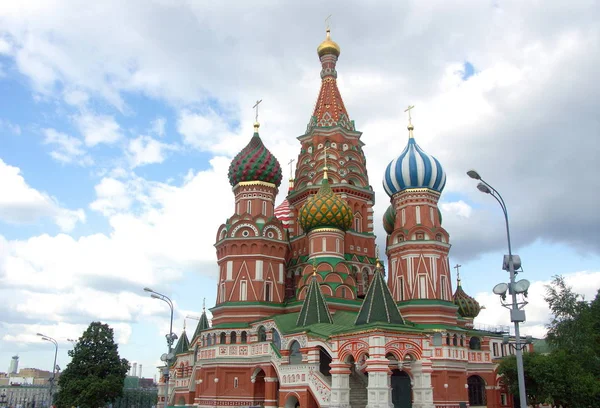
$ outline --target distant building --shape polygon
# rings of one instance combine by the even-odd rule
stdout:
[[[10,376],[10,374],[17,374],[18,370],[19,355],[16,355],[12,357],[11,360],[8,372]]]
[[[23,368],[19,371],[19,375],[20,377],[24,377],[41,378],[48,379],[52,377],[52,373],[50,371],[38,369],[36,368]]]

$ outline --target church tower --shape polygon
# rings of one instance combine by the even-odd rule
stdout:
[[[456,324],[456,307],[453,302],[448,254],[450,249],[449,236],[447,232],[442,226],[442,218],[438,206],[438,201],[445,185],[446,177],[444,170],[437,159],[423,151],[415,141],[409,108],[408,143],[403,152],[386,167],[383,183],[384,189],[391,199],[391,203],[383,217],[384,227],[387,233],[388,283],[395,301],[399,303],[402,314],[407,320],[420,323]]]
[[[321,189],[327,172],[327,186],[334,194],[343,200],[349,211],[352,218],[351,226],[339,231],[344,236],[338,240],[341,246],[336,256],[330,257],[329,266],[318,266],[319,273],[336,269],[337,262],[342,261],[351,282],[337,282],[341,284],[349,284],[352,288],[352,294],[346,293],[345,299],[363,298],[375,269],[375,237],[373,227],[374,192],[369,183],[366,167],[366,159],[362,148],[364,144],[361,140],[361,132],[357,131],[347,111],[337,85],[337,75],[336,66],[340,52],[340,46],[332,40],[330,30],[326,30],[326,39],[316,48],[321,65],[321,85],[314,110],[311,116],[305,133],[297,138],[301,145],[295,168],[294,186],[287,198],[287,216],[294,221],[288,226],[291,244],[290,263],[293,267],[288,272],[289,293],[298,294],[308,277],[312,275],[312,266],[309,262],[315,250],[316,235],[304,229],[300,221],[301,210],[307,201]],[[338,297],[342,295],[329,293],[325,291],[323,295]]]
[[[257,121],[254,126],[254,133],[248,145],[238,153],[231,163],[229,170],[229,180],[235,196],[235,205],[234,214],[218,229],[216,247],[219,271],[219,278],[216,305],[211,311],[213,315],[213,325],[236,322],[247,322],[276,314],[285,296],[285,264],[288,245],[286,233],[283,224],[275,217],[274,210],[275,200],[282,177],[281,167],[277,159],[264,145],[258,133],[259,125]]]

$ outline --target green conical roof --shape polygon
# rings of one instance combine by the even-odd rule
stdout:
[[[381,272],[381,267],[378,260],[378,266],[375,271],[373,278],[356,319],[355,325],[369,324],[377,322],[391,324],[405,324],[404,319],[402,317],[386,283]]]
[[[333,320],[331,316],[326,302],[321,291],[316,275],[313,275],[307,291],[306,299],[305,297],[299,316],[298,314],[297,326],[302,327],[317,323],[326,323],[333,324]]]
[[[210,328],[209,325],[205,310],[203,310],[203,312],[201,316],[193,336],[192,339],[195,339],[201,332]]]
[[[185,328],[179,338],[175,348],[174,353],[176,355],[187,352],[189,349],[190,343],[186,333]]]

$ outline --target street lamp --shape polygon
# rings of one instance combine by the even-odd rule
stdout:
[[[54,361],[52,369],[52,376],[50,380],[50,387],[49,391],[50,397],[50,404],[52,404],[53,396],[53,390],[55,378],[56,367],[56,363],[58,347],[58,342],[53,338],[37,332],[37,336],[41,336],[42,340],[48,341],[53,343],[55,347],[55,350]]]
[[[7,402],[6,400],[7,394],[6,396],[6,391],[4,388],[0,394],[0,406],[5,407]]]
[[[165,362],[166,366],[165,381],[166,386],[165,391],[165,403],[164,408],[168,408],[169,390],[169,367],[172,360],[174,356],[172,350],[173,343],[176,338],[177,340],[177,335],[174,334],[172,330],[173,322],[173,317],[174,309],[173,304],[170,298],[165,295],[155,291],[145,286],[144,291],[149,292],[152,298],[161,300],[168,304],[170,308],[170,325],[169,334],[165,335],[168,347],[168,354],[161,356],[161,360]]]
[[[521,261],[519,256],[512,253],[508,214],[506,205],[500,193],[484,180],[481,177],[477,171],[473,170],[468,170],[467,175],[472,178],[479,181],[477,189],[482,192],[490,195],[495,198],[500,205],[504,214],[505,219],[508,248],[508,256],[504,255],[503,269],[509,271],[509,284],[497,284],[493,292],[505,299],[507,290],[511,296],[511,302],[502,306],[509,308],[511,320],[514,324],[515,330],[516,355],[520,408],[527,408],[527,403],[522,352],[522,346],[520,336],[519,323],[525,321],[525,311],[521,309],[526,305],[527,302],[518,302],[517,298],[517,294],[527,295],[527,290],[529,286],[529,282],[525,280],[515,282],[516,269],[521,268]]]

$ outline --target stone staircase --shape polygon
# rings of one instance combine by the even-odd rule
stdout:
[[[350,392],[349,394],[350,404],[351,408],[366,408],[368,400],[367,381],[367,377],[361,374],[352,371],[349,377]]]

